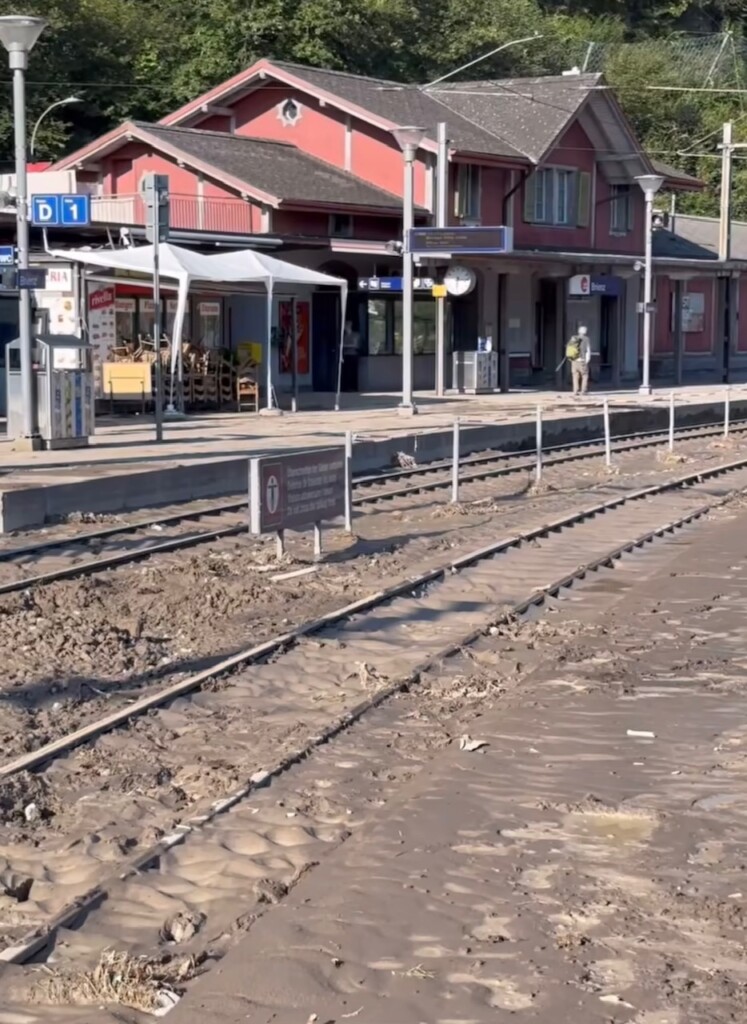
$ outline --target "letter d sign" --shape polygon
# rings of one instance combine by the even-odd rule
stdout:
[[[32,223],[37,226],[54,226],[59,224],[59,197],[52,195],[45,196],[32,196]]]

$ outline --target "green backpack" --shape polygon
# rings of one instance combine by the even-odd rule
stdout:
[[[565,353],[566,358],[570,361],[575,361],[579,359],[581,354],[581,338],[578,336],[574,336],[567,342]]]

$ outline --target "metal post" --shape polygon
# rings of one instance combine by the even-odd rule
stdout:
[[[537,484],[541,482],[543,471],[542,446],[543,442],[543,413],[542,406],[538,405],[536,409],[536,463],[535,478]]]
[[[611,468],[612,463],[611,456],[610,418],[609,405],[609,401],[606,395],[603,399],[603,415],[604,425],[605,447],[605,461],[607,468]]]
[[[414,161],[417,147],[408,144],[403,149],[405,170],[404,178],[403,237],[403,254],[402,347],[402,399],[399,410],[406,414],[413,414],[417,412],[413,399],[413,268],[412,255],[409,249],[409,233],[414,223]]]
[[[732,122],[726,122],[723,126],[721,153],[722,158],[721,175],[719,238],[719,260],[723,262],[729,260],[731,256],[731,224],[733,147],[732,142]]]
[[[670,392],[669,413],[669,432],[668,447],[670,452],[674,452],[674,437],[675,415],[675,398],[674,391]]]
[[[436,227],[447,227],[448,181],[448,151],[447,128],[446,123],[440,122],[437,127],[437,142],[438,146],[437,163],[437,189],[436,212]],[[437,397],[443,397],[445,390],[446,332],[446,299],[439,297],[436,301],[436,363],[435,380]]]
[[[728,385],[725,390],[724,413],[724,437],[728,439],[730,426],[730,389]]]
[[[642,382],[639,390],[641,394],[651,395],[650,370],[652,323],[652,295],[653,291],[652,268],[652,248],[653,208],[654,198],[652,193],[645,193],[645,266],[644,289],[643,352]]]
[[[345,533],[352,534],[352,468],[353,446],[353,436],[352,431],[347,431],[345,437]]]
[[[29,268],[29,237],[27,181],[26,131],[25,73],[27,62],[27,53],[11,52],[10,57],[13,74],[13,106],[17,202],[16,207],[18,265],[19,271]],[[24,288],[18,290],[20,352],[23,414],[22,425],[22,438],[35,449],[40,443],[37,427],[36,400],[32,362],[32,325],[30,291]]]
[[[320,561],[322,557],[322,528],[320,523],[314,523],[313,527],[314,541],[314,561]]]
[[[285,533],[283,529],[276,532],[276,555],[278,562],[285,556]]]
[[[452,476],[452,494],[451,503],[456,504],[459,500],[459,477],[460,455],[460,418],[456,416],[453,426]]]
[[[154,335],[155,367],[155,426],[156,442],[163,442],[163,377],[160,347],[161,325],[160,280],[159,204],[160,197],[155,193],[151,211],[153,226],[153,282],[152,293],[154,305]]]
[[[297,300],[294,296],[291,301],[292,331],[293,359],[293,395],[292,410],[295,414],[297,410],[298,394],[298,354],[297,307]]]

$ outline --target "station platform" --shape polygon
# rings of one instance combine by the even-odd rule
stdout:
[[[602,401],[608,398],[614,435],[666,427],[670,389],[642,397],[634,390],[595,391],[577,400],[567,392],[523,390],[503,394],[436,398],[431,394],[417,395],[418,416],[402,416],[397,409],[397,395],[344,395],[341,410],[333,411],[334,396],[302,396],[299,411],[267,416],[250,413],[213,413],[166,421],[163,442],[157,443],[151,417],[99,418],[88,449],[23,453],[0,433],[0,533],[37,527],[73,513],[112,513],[197,499],[218,498],[247,491],[247,459],[264,453],[343,445],[346,430],[354,432],[354,472],[370,472],[390,466],[400,451],[421,462],[451,457],[454,418],[462,421],[461,449],[464,454],[492,446],[512,450],[533,445],[537,405],[542,406],[544,443],[551,445],[591,439],[602,435]],[[726,388],[712,385],[674,389],[678,424],[718,421],[723,415]],[[747,416],[747,385],[730,387],[731,416],[734,421]]]

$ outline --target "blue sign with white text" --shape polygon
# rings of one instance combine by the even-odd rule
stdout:
[[[76,227],[89,225],[91,220],[90,196],[86,194],[33,195],[31,202],[31,221],[33,225],[41,227]]]
[[[403,288],[403,277],[386,276],[358,278],[358,288],[362,291],[377,291],[402,292]],[[427,278],[415,277],[413,280],[413,289],[421,291],[431,291],[435,282],[433,278]]]
[[[4,245],[0,247],[0,266],[12,266],[15,264],[16,256],[16,250],[14,245]]]

